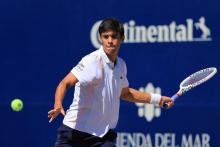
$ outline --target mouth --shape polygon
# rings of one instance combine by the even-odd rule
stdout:
[[[105,47],[109,50],[115,50],[117,48],[112,46],[110,47]]]

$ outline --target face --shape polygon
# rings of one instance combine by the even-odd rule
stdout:
[[[103,48],[106,54],[112,62],[115,62],[116,58],[117,57],[120,46],[123,41],[123,36],[122,38],[120,34],[115,32],[116,31],[108,30],[110,31],[103,32],[100,37],[101,39]]]

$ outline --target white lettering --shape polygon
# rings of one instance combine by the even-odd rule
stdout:
[[[182,140],[181,147],[192,147],[193,145],[192,139],[192,135],[190,134],[187,139],[187,136],[184,134],[183,133]]]
[[[134,37],[135,39],[134,35],[135,31],[134,33],[135,29],[134,30],[135,22],[136,21],[131,20],[129,23],[129,42],[131,43],[135,42]]]
[[[175,147],[175,134],[173,133],[166,133],[162,134],[160,133],[156,133],[155,136],[155,146],[158,147]]]
[[[135,146],[135,135],[134,134],[130,135],[132,134],[128,134],[127,139],[128,137],[127,141],[128,139],[127,143],[128,141],[128,146]]]
[[[116,142],[117,147],[210,147],[210,135],[206,133],[198,134],[192,135],[194,134],[182,134],[182,138],[178,138],[182,140],[179,140],[179,142],[177,137],[176,139],[176,134],[174,133],[155,133],[153,138],[151,138],[151,135],[138,132],[139,133],[135,133],[119,132],[118,135]],[[182,144],[175,144],[177,143],[181,143]],[[151,140],[154,139],[153,141]]]
[[[191,134],[188,135],[188,136],[184,134],[183,133],[181,147],[210,147],[210,138],[209,134],[204,133],[202,134],[196,134],[194,138],[193,139],[193,135]]]
[[[146,36],[147,34],[146,35],[147,30],[146,32],[146,27],[144,26],[138,26],[135,28],[136,34],[136,42],[147,42]]]
[[[100,46],[100,41],[98,35],[99,37],[98,30],[99,26],[101,23],[101,21],[97,21],[93,26],[90,33],[90,38],[92,43],[95,48],[99,48]]]
[[[202,147],[210,147],[210,143],[208,142],[210,142],[210,138],[209,134],[205,133],[203,133],[202,136]]]
[[[176,40],[179,42],[183,41],[187,41],[187,40],[186,36],[187,38],[186,33],[186,27],[184,25],[181,25],[177,26]]]
[[[164,146],[163,141],[163,135],[160,133],[156,133],[155,136],[155,146],[158,147],[163,147]]]
[[[176,41],[175,36],[176,23],[174,22],[173,22],[169,25],[170,31],[170,40],[171,42],[175,42]]]
[[[195,139],[194,143],[194,147],[201,147],[201,144],[200,137],[197,133]]]
[[[117,146],[120,147],[126,147],[126,141],[127,143],[126,137],[128,133],[120,133],[120,135],[118,135],[118,139],[120,140],[117,140]],[[118,132],[118,134],[119,134],[119,133]]]
[[[116,147],[153,147],[150,134],[146,134],[146,135],[142,133],[118,133],[117,141],[116,145],[118,146]]]
[[[147,134],[146,139],[146,147],[153,147],[151,138],[150,134]]]
[[[159,25],[158,28],[158,42],[169,42],[169,28],[165,25]]]
[[[136,136],[136,141],[137,139],[136,145],[137,147],[141,147],[145,145],[146,144],[145,135],[141,133],[138,133]]]
[[[187,21],[187,37],[188,41],[193,41],[193,21],[194,20],[190,19],[185,20]]]
[[[134,20],[130,20],[128,23],[124,23],[124,30],[125,36],[124,43],[150,43],[161,42],[159,43],[166,42],[182,42],[203,41],[210,41],[213,39],[209,36],[211,35],[211,31],[210,30],[206,24],[205,17],[201,17],[198,22],[194,22],[193,19],[186,19],[185,23],[177,25],[175,21],[172,21],[170,24],[166,25],[167,24],[159,25],[152,25],[146,26],[142,25],[138,26]],[[99,48],[101,44],[100,43],[99,35],[98,32],[98,28],[101,22],[102,21],[97,21],[92,27],[90,34],[91,41],[94,47]],[[194,32],[196,30],[197,32],[197,30],[201,32],[201,36],[199,37],[194,37]],[[194,26],[196,29],[194,31]]]

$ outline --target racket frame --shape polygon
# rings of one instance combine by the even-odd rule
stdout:
[[[171,97],[171,100],[172,98],[175,102],[175,100],[186,92],[195,87],[207,81],[213,77],[217,72],[217,68],[213,67],[209,67],[211,68],[206,68],[198,71],[192,74],[186,78],[180,83],[180,87],[178,92]],[[186,82],[194,77],[195,77],[200,74],[206,72],[210,72],[208,71],[212,71],[209,75],[205,77],[200,80],[195,82],[195,83],[190,84],[186,86],[183,86]],[[164,108],[168,108],[170,106],[166,103],[164,103],[163,106]]]

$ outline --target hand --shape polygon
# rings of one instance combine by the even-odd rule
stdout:
[[[167,103],[168,105],[167,109],[171,108],[174,104],[174,102],[170,97],[162,96],[161,95],[161,100],[159,105],[161,105],[159,106],[163,108],[164,103]]]
[[[50,110],[48,113],[48,118],[50,118],[49,123],[51,123],[56,116],[60,113],[64,116],[65,116],[65,112],[62,106],[63,105],[59,106],[55,106],[54,109]]]

